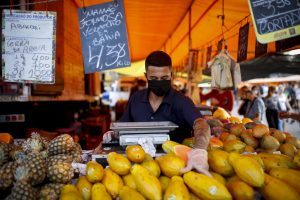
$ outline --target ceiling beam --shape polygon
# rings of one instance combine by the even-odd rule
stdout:
[[[214,0],[207,8],[199,17],[193,25],[192,24],[191,31],[198,25],[198,24],[203,18],[210,10],[218,1],[219,0]],[[175,46],[176,47],[172,48],[171,52],[168,54],[172,54],[183,41],[188,35],[188,33],[187,31],[185,35],[183,35],[183,36],[178,42]],[[179,25],[181,23],[180,21]]]

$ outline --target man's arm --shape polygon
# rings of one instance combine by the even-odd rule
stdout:
[[[279,118],[283,119],[290,118],[296,120],[300,122],[300,113],[286,112],[280,112],[279,114]]]

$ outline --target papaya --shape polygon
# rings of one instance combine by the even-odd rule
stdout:
[[[265,168],[262,158],[261,160],[261,156],[260,158],[257,154],[245,154],[241,156],[247,156],[252,158],[258,162],[261,166],[264,170]]]
[[[130,187],[131,188],[135,190],[137,189],[137,187],[134,180],[133,175],[130,173],[122,177],[122,179],[125,185]]]
[[[270,170],[269,175],[278,179],[288,184],[295,189],[298,193],[300,196],[300,171],[295,170],[291,169],[281,168],[274,168]]]
[[[208,162],[211,169],[215,172],[225,176],[230,176],[234,174],[234,170],[232,166],[229,163],[228,159],[229,153],[222,150],[212,150],[208,151]]]
[[[227,141],[229,140],[227,139],[224,144],[224,150],[228,152],[239,152],[239,153],[243,152],[246,146],[247,145],[239,140],[231,140]]]
[[[168,186],[170,181],[170,178],[166,176],[161,176],[160,175],[159,180],[161,184],[161,186],[163,193],[164,193]]]
[[[226,180],[223,176],[218,173],[217,173],[210,171],[208,172],[217,180],[224,185],[226,184]]]
[[[174,149],[174,154],[181,158],[183,160],[184,160],[185,163],[187,163],[188,159],[188,154],[192,149],[192,148],[185,145],[176,145],[172,148]]]
[[[156,161],[157,161],[163,174],[166,176],[171,178],[173,176],[177,175],[181,175],[181,171],[180,170],[185,167],[185,163],[182,159],[177,156],[173,154],[168,154],[158,157],[156,157]]]
[[[150,154],[146,153],[145,156],[144,161],[153,160],[153,158]]]
[[[285,155],[279,154],[261,153],[258,154],[258,155],[262,160],[264,164],[265,168],[265,171],[268,172],[271,168],[275,167],[290,168],[294,168],[296,167],[296,163],[289,157]]]
[[[130,171],[134,178],[135,184],[136,182],[137,190],[146,198],[152,200],[158,200],[162,199],[162,190],[161,185],[159,179],[155,176],[154,176],[145,168],[139,164],[134,164]]]
[[[105,170],[104,168],[104,176],[102,180],[102,183],[105,187],[108,193],[114,198],[116,198],[119,194],[120,189],[124,186],[123,180],[122,179],[117,173],[113,172],[110,168],[106,168]]]
[[[106,191],[105,186],[101,183],[96,183],[92,186],[91,199],[94,200],[112,200],[112,198],[108,192]]]
[[[137,163],[141,163],[144,159],[146,154],[143,148],[139,145],[129,145],[128,147],[127,145],[125,152],[127,156],[128,159],[133,162]]]
[[[208,119],[206,120],[208,124],[211,128],[214,127],[219,127],[219,126],[223,127],[223,124],[220,120],[216,119]]]
[[[254,189],[246,183],[240,180],[234,180],[236,181],[231,181],[226,184],[227,189],[228,189],[231,194],[233,198],[233,199],[238,200],[254,200],[255,198],[254,193]]]
[[[244,152],[254,153],[255,151],[255,149],[251,146],[247,145],[244,150]]]
[[[183,179],[181,177],[177,176],[173,176],[165,192],[164,196],[164,200],[174,199],[179,200],[190,200],[189,190],[188,189],[184,183]]]
[[[140,193],[133,189],[127,186],[125,186],[121,188],[119,196],[120,198],[120,200],[146,200]]]
[[[195,193],[190,192],[189,197],[190,195],[190,200],[201,200],[199,197],[194,194]]]
[[[167,141],[165,141],[162,145],[162,149],[163,149],[165,153],[174,153],[174,151],[173,147],[177,145],[179,145],[179,143],[169,140]]]
[[[231,200],[232,196],[224,185],[214,178],[192,171],[188,172],[183,175],[184,182],[192,192],[196,195],[201,199],[212,200]]]
[[[148,161],[144,161],[140,164],[144,167],[148,170],[149,170],[151,174],[157,177],[159,177],[161,172],[160,168],[158,164],[155,160],[150,160]]]
[[[247,135],[248,136],[254,137],[252,135],[252,129],[247,129],[243,131],[242,132],[240,136],[244,141],[244,139]]]
[[[92,189],[92,185],[88,180],[86,176],[80,176],[78,180],[77,181],[76,186],[79,192],[83,198],[85,200],[89,200],[91,197]]]
[[[284,199],[295,200],[300,199],[300,197],[294,188],[293,188],[286,183],[282,181],[267,174],[265,174],[265,176],[264,180],[265,180],[264,184],[260,190],[264,198],[270,200],[280,200]]]
[[[232,134],[229,134],[226,138],[223,144],[223,148],[224,146],[226,141],[235,140],[239,140],[238,137]]]
[[[294,156],[293,161],[297,167],[298,168],[300,168],[300,154],[299,156],[298,154]]]
[[[80,195],[80,194],[76,186],[75,186],[71,184],[66,184],[66,186],[65,184],[61,190],[61,194],[67,193],[65,194],[70,193],[78,193],[79,197]]]
[[[129,160],[124,156],[115,152],[110,152],[107,157],[107,161],[109,165],[110,169],[119,175],[125,175],[129,173],[130,172],[131,164]]]
[[[239,177],[248,184],[254,187],[260,187],[263,185],[264,181],[264,171],[260,164],[254,159],[250,157],[238,155],[240,154],[233,152],[229,154],[229,163],[233,166],[234,170]]]
[[[100,182],[102,179],[104,174],[104,170],[102,165],[95,161],[90,161],[87,163],[86,172],[86,176],[89,182],[93,183]]]

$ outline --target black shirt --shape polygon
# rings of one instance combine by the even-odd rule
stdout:
[[[168,94],[164,97],[163,101],[157,110],[154,113],[148,98],[149,92],[148,88],[140,91],[135,92],[133,96],[129,100],[128,105],[123,115],[120,120],[122,122],[140,122],[163,121],[171,121],[180,127],[170,133],[170,138],[174,141],[181,142],[185,138],[192,137],[191,132],[193,129],[193,124],[195,119],[202,117],[200,112],[195,106],[191,99],[185,96],[173,89],[170,90]]]

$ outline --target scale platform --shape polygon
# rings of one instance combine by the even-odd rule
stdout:
[[[161,144],[166,141],[170,139],[169,134],[169,132],[173,130],[178,127],[177,125],[172,122],[168,121],[163,121],[159,122],[115,122],[111,124],[110,129],[116,132],[119,137],[119,145],[121,146],[125,146],[129,145],[138,144],[138,141],[143,138],[151,138],[152,141],[154,145]]]

